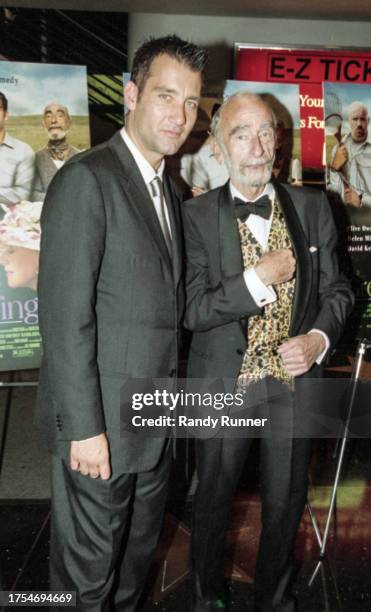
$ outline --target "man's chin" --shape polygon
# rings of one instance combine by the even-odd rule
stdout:
[[[239,182],[247,187],[262,187],[266,185],[271,179],[271,172],[265,172],[260,176],[246,176],[248,175],[238,173],[233,177]]]
[[[164,156],[168,156],[176,154],[184,143],[184,139],[178,140],[175,139],[171,141],[168,141],[164,144],[162,148],[162,152]]]
[[[66,137],[66,132],[60,131],[59,132],[55,132],[51,133],[51,132],[48,133],[50,141],[51,140],[61,140]]]

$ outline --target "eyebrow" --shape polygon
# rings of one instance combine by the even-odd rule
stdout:
[[[239,132],[251,127],[251,123],[248,123],[236,126],[230,131],[228,135],[232,136]],[[266,121],[268,122],[264,122],[259,128],[259,131],[268,127],[274,128],[272,121]]]
[[[166,93],[171,94],[175,94],[175,96],[178,92],[176,89],[164,86],[158,86],[153,89],[155,90],[153,91]],[[199,101],[200,97],[201,96],[190,96],[186,99],[190,100],[188,99]]]

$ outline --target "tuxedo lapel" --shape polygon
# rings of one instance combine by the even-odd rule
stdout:
[[[110,144],[115,153],[122,171],[119,176],[119,179],[123,185],[124,190],[129,200],[136,215],[140,218],[163,260],[165,261],[170,271],[172,267],[170,257],[162,231],[153,203],[141,174],[135,161],[118,131],[111,139]]]
[[[243,260],[237,220],[234,213],[234,203],[231,195],[228,181],[222,188],[219,195],[218,207],[219,217],[218,215],[219,225],[219,241],[216,245],[219,252],[215,255],[220,257],[220,268],[222,277],[229,277],[236,274],[243,273]],[[247,326],[247,319],[244,318],[239,321],[239,325],[244,338],[246,338]]]
[[[228,182],[221,188],[219,196],[219,244],[220,264],[221,272],[223,277],[228,277],[243,271],[243,262],[237,221],[234,214],[234,203],[230,191]]]
[[[305,316],[312,289],[312,263],[310,258],[309,247],[307,240],[294,206],[292,199],[286,190],[278,183],[273,183],[285,218],[287,229],[289,233],[296,259],[296,277],[295,290],[293,302],[291,323],[290,330],[290,335],[294,336],[298,334],[302,322]]]

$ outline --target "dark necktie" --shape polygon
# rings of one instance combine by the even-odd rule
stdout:
[[[162,181],[160,177],[156,176],[150,183],[152,191],[152,196],[158,196],[160,201],[160,213],[158,217],[160,224],[169,253],[171,254],[172,251],[171,238],[170,232],[166,216],[165,208],[166,206],[164,194]]]
[[[246,221],[250,214],[258,215],[265,219],[269,219],[272,211],[272,206],[270,198],[266,195],[259,197],[255,202],[244,201],[239,198],[235,197],[234,199],[235,209],[235,216],[243,222]]]

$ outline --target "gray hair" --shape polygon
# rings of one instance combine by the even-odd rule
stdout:
[[[68,118],[69,119],[70,119],[70,115],[69,110],[66,106],[62,104],[57,101],[52,101],[46,105],[43,111],[43,115],[48,111],[50,106],[57,106],[65,113]]]
[[[368,118],[368,110],[366,106],[362,102],[358,101],[353,101],[349,106],[347,110],[348,118],[349,119],[351,114],[357,110],[360,109],[365,113]]]
[[[239,91],[230,95],[223,102],[212,118],[210,126],[210,132],[218,141],[219,136],[221,120],[221,116],[224,108],[231,102],[235,99],[241,97],[249,97],[247,98],[258,100],[265,104],[270,111],[272,116],[272,121],[274,129],[277,125],[277,119],[275,114],[273,110],[269,104],[264,100],[263,96],[253,93],[247,90]]]

